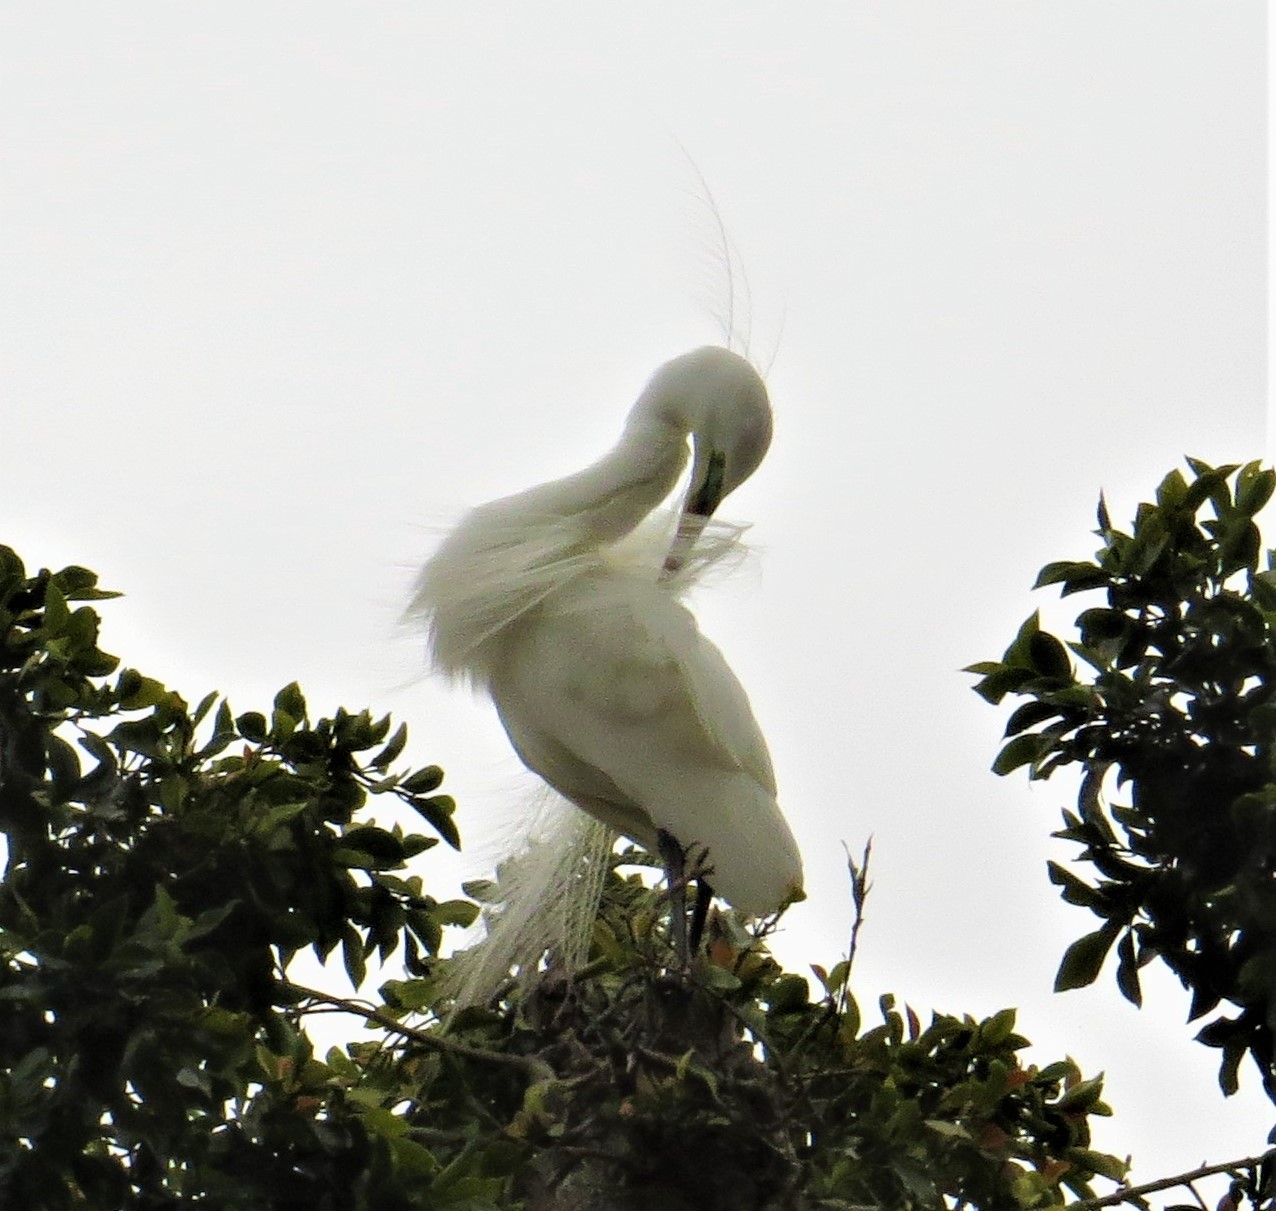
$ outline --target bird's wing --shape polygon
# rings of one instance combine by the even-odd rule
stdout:
[[[674,609],[654,608],[643,610],[636,624],[648,633],[650,642],[672,658],[677,669],[678,689],[693,710],[705,734],[732,765],[746,773],[773,797],[778,792],[769,750],[754,715],[747,693],[718,648],[701,633],[691,613],[657,588],[658,605],[668,602]]]
[[[731,902],[750,911],[768,911],[800,884],[801,872],[795,844],[775,802],[775,784],[769,755],[743,689],[717,649],[701,635],[691,615],[657,584],[614,574],[583,579],[523,620],[491,688],[504,724],[524,760],[568,798],[648,846],[656,829],[666,829],[685,845],[695,843],[709,847],[715,887]]]
[[[660,737],[669,743],[671,753],[680,753],[712,768],[742,770],[773,796],[777,788],[769,753],[745,691],[717,647],[701,634],[692,615],[660,586],[640,578],[612,574],[584,580],[533,615],[513,662],[542,699],[541,710],[554,710],[554,718],[572,718],[586,711],[608,735]],[[574,735],[594,732],[591,726],[560,737],[571,748]]]

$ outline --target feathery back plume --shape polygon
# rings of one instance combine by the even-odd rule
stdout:
[[[653,582],[662,577],[675,597],[681,596],[718,565],[738,562],[746,550],[742,538],[748,526],[712,519],[705,524],[683,566],[673,573],[661,573],[661,563],[677,529],[680,512],[674,508],[658,510],[626,536],[602,548],[588,548],[577,519],[547,514],[533,523],[499,501],[472,509],[421,570],[407,616],[426,625],[433,665],[450,678],[472,680],[476,688],[486,688],[489,671],[499,659],[508,629],[560,589],[603,565],[620,566],[632,575],[646,569]]]
[[[582,549],[582,531],[575,519],[551,514],[533,519],[508,507],[509,501],[497,501],[471,510],[421,570],[407,616],[425,623],[434,667],[453,679],[470,678],[478,688],[486,688],[489,670],[499,658],[506,630],[561,586],[597,562],[597,553]]]
[[[592,930],[617,834],[607,826],[586,815],[556,795],[550,796],[537,831],[525,848],[499,865],[496,898],[484,911],[485,937],[471,949],[455,954],[446,981],[447,992],[454,998],[454,1011],[490,1002],[513,977],[526,990],[549,968],[569,974],[583,966],[588,958]]]

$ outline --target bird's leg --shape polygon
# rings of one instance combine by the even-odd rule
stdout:
[[[685,851],[673,835],[662,829],[658,831],[657,838],[660,855],[664,864],[670,901],[670,930],[672,942],[679,966],[685,970],[689,964],[689,955],[686,914]]]
[[[695,954],[699,951],[710,905],[714,892],[709,883],[702,877],[697,880],[696,888],[697,892],[692,914],[689,942],[690,953]]]
[[[691,955],[697,954],[699,950],[710,904],[715,893],[709,880],[714,873],[714,867],[708,860],[708,848],[701,848],[696,855],[691,869],[685,872],[685,883],[695,880],[697,890],[695,903],[692,910],[689,942]]]

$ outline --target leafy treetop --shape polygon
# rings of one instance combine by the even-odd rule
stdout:
[[[232,1207],[246,1211],[566,1210],[570,1208],[767,1209],[1042,1207],[1089,1195],[1094,1177],[1121,1178],[1122,1162],[1090,1148],[1090,1119],[1107,1113],[1099,1078],[1085,1079],[1071,1061],[1031,1064],[1011,1009],[984,1019],[937,1014],[927,1023],[886,996],[868,1024],[849,988],[851,957],[808,978],[783,971],[766,951],[765,934],[724,913],[714,918],[709,945],[689,972],[672,971],[665,901],[621,855],[607,882],[589,965],[569,980],[548,966],[529,992],[515,979],[494,1003],[450,1017],[441,947],[445,927],[471,923],[479,905],[429,894],[420,869],[437,839],[460,843],[439,768],[399,769],[407,731],[361,711],[312,721],[299,688],[284,687],[269,712],[236,714],[214,694],[196,705],[100,650],[95,603],[110,597],[82,567],[29,575],[14,552],[0,547],[0,820],[9,852],[0,892],[0,1206],[62,1209]],[[305,947],[322,958],[340,951],[355,997],[297,985],[287,963]],[[368,1034],[319,1058],[305,1029],[308,1015],[338,1010],[363,1017]],[[368,807],[389,800],[408,806],[435,836],[375,824]],[[372,953],[403,966],[372,1000],[358,997]],[[867,886],[862,868],[854,868],[857,907]]]
[[[1061,585],[1063,594],[1100,593],[1104,599],[1077,616],[1078,639],[1066,644],[1041,629],[1037,614],[1027,620],[1001,660],[974,665],[980,695],[996,704],[1009,693],[1028,699],[1012,713],[994,770],[1001,775],[1025,766],[1033,779],[1073,764],[1083,773],[1075,811],[1065,811],[1060,837],[1081,845],[1080,857],[1098,876],[1092,883],[1054,862],[1049,872],[1067,902],[1086,908],[1103,922],[1067,949],[1055,985],[1064,990],[1092,983],[1115,944],[1117,986],[1130,1001],[1141,1004],[1140,969],[1159,959],[1192,993],[1190,1018],[1208,1017],[1225,1001],[1233,1008],[1209,1018],[1196,1037],[1222,1052],[1219,1080],[1226,1094],[1237,1090],[1242,1059],[1252,1057],[1269,1097],[1276,1099],[1276,616],[1276,573],[1271,552],[1260,569],[1261,537],[1254,518],[1276,489],[1276,473],[1255,463],[1216,468],[1190,458],[1190,478],[1175,470],[1164,478],[1153,502],[1140,504],[1130,533],[1114,528],[1102,498],[1098,510],[1100,547],[1093,560],[1049,563],[1036,586]],[[1112,788],[1126,801],[1110,802]]]

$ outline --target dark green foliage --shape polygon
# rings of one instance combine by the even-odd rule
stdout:
[[[0,1205],[37,1208],[155,1206],[204,1194],[237,1206],[381,1207],[372,1194],[388,1164],[357,1119],[297,1117],[267,1086],[262,1068],[282,1056],[304,1066],[309,1050],[278,984],[282,964],[303,946],[324,957],[340,944],[356,981],[371,950],[388,957],[403,946],[409,966],[423,971],[454,911],[423,894],[418,879],[386,874],[437,841],[359,822],[368,794],[397,794],[456,843],[448,800],[429,796],[438,771],[401,778],[386,772],[402,740],[366,713],[310,722],[296,685],[280,691],[270,717],[233,714],[211,694],[194,710],[158,682],[125,668],[97,647],[98,617],[83,601],[104,598],[92,574],[77,567],[28,579],[14,552],[0,547],[0,826],[7,837],[8,857],[0,901]]]
[[[1027,1041],[1015,1032],[1013,1009],[984,1020],[935,1015],[927,1026],[883,996],[879,1024],[865,1026],[845,985],[848,965],[814,971],[819,985],[779,968],[760,941],[727,915],[713,917],[710,943],[688,977],[666,974],[673,955],[658,917],[664,906],[640,879],[613,874],[605,891],[591,967],[571,983],[550,979],[521,1002],[513,985],[499,1006],[460,1014],[451,1037],[459,1042],[536,1059],[538,1070],[516,1083],[506,1070],[445,1055],[436,1056],[435,1098],[446,1092],[445,1122],[463,1120],[476,1097],[490,1114],[488,1140],[519,1143],[513,1187],[530,1209],[607,1208],[611,1211],[735,1211],[750,1208],[941,1208],[954,1196],[986,1209],[1057,1205],[1066,1188],[1085,1196],[1096,1173],[1119,1180],[1124,1164],[1089,1148],[1089,1117],[1110,1113],[1101,1100],[1101,1080],[1085,1081],[1070,1060],[1039,1070],[1018,1058]],[[411,981],[385,989],[390,1003],[430,1001],[429,982]]]
[[[1217,468],[1189,459],[1192,478],[1173,471],[1158,487],[1155,503],[1140,504],[1131,533],[1114,530],[1104,502],[1099,503],[1100,548],[1092,562],[1057,562],[1043,568],[1036,586],[1060,585],[1063,593],[1102,592],[1105,599],[1077,616],[1078,641],[1065,645],[1029,618],[1001,660],[971,666],[982,678],[975,689],[993,704],[1010,692],[1030,699],[1012,714],[994,769],[1003,774],[1024,766],[1034,779],[1075,763],[1083,773],[1076,811],[1065,811],[1061,836],[1082,846],[1081,858],[1098,874],[1093,884],[1052,862],[1049,874],[1067,901],[1091,910],[1104,924],[1069,947],[1058,972],[1058,989],[1091,984],[1115,945],[1118,987],[1135,1004],[1141,1003],[1140,969],[1157,958],[1192,992],[1191,1018],[1203,1018],[1225,1001],[1238,1011],[1214,1015],[1197,1037],[1222,1051],[1220,1083],[1228,1094],[1237,1088],[1239,1065],[1248,1053],[1258,1065],[1269,1096],[1276,1098],[1276,752],[1276,578],[1271,555],[1260,571],[1260,535],[1253,516],[1272,497],[1276,474],[1254,463]],[[1109,782],[1127,795],[1125,804],[1108,802]],[[1083,676],[1074,671],[1069,651],[1084,663]]]
[[[97,647],[96,577],[77,567],[29,577],[13,552],[0,547],[0,820],[9,853],[0,893],[0,1205],[48,1211],[195,1207],[375,1211],[566,1211],[570,1208],[758,1209],[939,1208],[954,1197],[986,1209],[1052,1206],[1123,1166],[1088,1149],[1090,1116],[1105,1113],[1098,1080],[1084,1080],[1070,1061],[1039,1069],[1022,1061],[1012,1010],[985,1020],[938,1016],[927,1026],[883,997],[880,1024],[862,1026],[844,962],[825,974],[813,999],[807,979],[784,971],[734,918],[715,916],[709,945],[690,974],[670,975],[665,898],[635,874],[610,873],[589,967],[570,982],[550,973],[526,996],[514,980],[497,1005],[463,1011],[446,1031],[438,950],[445,926],[469,924],[479,909],[468,900],[436,901],[404,867],[437,841],[368,818],[368,797],[392,797],[458,842],[438,768],[394,773],[407,733],[361,712],[312,721],[296,685],[280,690],[269,713],[235,714],[212,694],[193,709],[158,681],[124,669]],[[372,953],[403,958],[403,978],[387,982],[376,1005],[296,985],[284,966],[303,947],[325,957],[338,949],[356,986]],[[335,1008],[366,1018],[365,1039],[317,1058],[303,1026],[308,1015]]]

